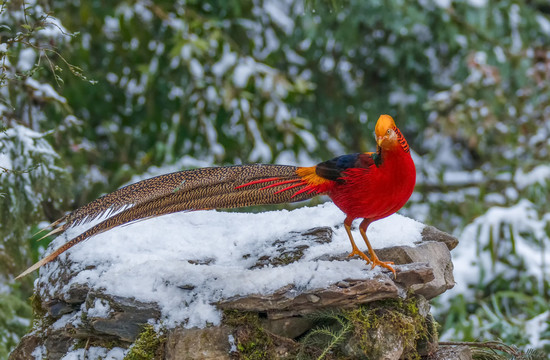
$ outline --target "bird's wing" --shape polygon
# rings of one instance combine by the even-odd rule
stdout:
[[[345,182],[346,170],[353,168],[361,168],[368,169],[377,164],[377,153],[367,152],[369,153],[359,153],[343,155],[321,163],[315,166],[315,172],[318,177],[328,180],[338,182]]]

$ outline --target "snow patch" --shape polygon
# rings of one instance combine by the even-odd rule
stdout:
[[[528,335],[530,342],[531,347],[536,348],[542,348],[545,346],[550,344],[550,341],[548,340],[541,339],[541,335],[547,331],[549,326],[550,320],[550,311],[545,311],[547,312],[542,313],[527,321],[525,325],[525,330]]]
[[[539,165],[530,171],[526,173],[521,168],[517,171],[514,177],[514,181],[520,190],[524,189],[529,186],[536,184],[544,185],[546,181],[550,181],[550,165]]]
[[[250,77],[255,72],[256,68],[256,64],[254,60],[250,58],[245,58],[234,68],[233,79],[234,85],[239,88],[244,88],[247,84]]]
[[[21,50],[18,61],[17,66],[18,69],[23,72],[31,70],[34,66],[36,62],[36,56],[37,56],[36,52],[34,48],[26,48]]]
[[[320,206],[260,213],[243,213],[204,211],[173,214],[110,230],[74,247],[61,257],[69,256],[72,262],[71,271],[78,273],[66,286],[77,283],[86,284],[93,289],[102,289],[113,296],[132,297],[139,301],[157,303],[162,313],[162,324],[170,327],[181,323],[186,327],[204,327],[207,323],[220,324],[222,313],[213,305],[216,301],[234,296],[261,293],[270,293],[289,284],[303,290],[321,288],[347,278],[364,279],[380,273],[379,267],[373,270],[363,261],[357,258],[346,261],[322,261],[317,258],[322,255],[348,253],[351,247],[342,223],[345,216],[332,202]],[[368,235],[374,248],[402,245],[412,246],[421,239],[423,224],[402,216],[396,214],[370,225]],[[332,242],[320,244],[304,238],[296,238],[296,246],[308,246],[301,260],[283,267],[252,268],[261,256],[279,257],[277,240],[288,238],[290,232],[298,232],[321,226],[330,226],[334,232]],[[55,262],[41,269],[39,281],[44,283],[57,276],[59,263]],[[85,229],[82,225],[53,240],[49,251],[61,245]],[[74,320],[70,317],[62,317],[57,327]],[[106,308],[97,302],[94,307],[100,314]],[[362,244],[359,234],[355,231],[357,243]],[[45,293],[54,293],[50,284]]]
[[[34,97],[40,98],[53,99],[63,104],[67,103],[67,100],[56,92],[51,85],[46,83],[42,84],[35,80],[31,78],[26,78],[25,84],[34,90]]]
[[[282,3],[281,1],[275,1],[271,0],[264,3],[264,9],[271,18],[274,23],[276,24],[288,35],[292,34],[294,27],[294,21],[280,7]]]
[[[87,312],[88,317],[101,318],[107,318],[112,311],[107,301],[106,300],[97,298],[94,302],[93,307],[89,308]]]
[[[92,346],[88,348],[83,348],[75,350],[70,351],[61,358],[61,360],[82,360],[91,359],[114,360],[122,360],[129,351],[130,350],[117,347],[113,348],[109,350],[105,348],[101,347]]]

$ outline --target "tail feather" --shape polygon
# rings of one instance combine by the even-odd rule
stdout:
[[[37,241],[39,241],[59,231],[56,230],[61,228],[62,227],[56,228],[56,226],[57,226],[65,221],[67,214],[59,219],[50,224],[33,234],[33,237],[49,229],[53,229],[47,234],[38,239]]]
[[[77,236],[31,267],[16,278],[21,277],[48,263],[73,246],[93,236],[118,226],[141,220],[177,212],[207,209],[234,208],[254,205],[277,204],[305,200],[318,195],[316,188],[305,181],[295,172],[298,168],[293,166],[256,164],[250,165],[210,168],[183,171],[151,178],[125,187],[104,196],[66,216],[64,224],[50,233],[62,232],[71,226],[86,222],[113,211],[123,210],[111,216]]]

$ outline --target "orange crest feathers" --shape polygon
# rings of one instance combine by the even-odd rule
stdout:
[[[388,115],[381,115],[379,118],[375,127],[375,133],[377,142],[379,147],[387,149],[392,149],[399,145],[405,152],[409,152],[409,146],[407,142],[400,131],[397,127],[392,117]]]
[[[377,137],[379,137],[384,136],[384,134],[389,130],[387,129],[392,129],[396,128],[395,122],[394,121],[392,117],[388,115],[381,115],[378,120],[375,127],[375,133]]]

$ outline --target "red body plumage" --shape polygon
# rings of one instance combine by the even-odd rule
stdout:
[[[333,201],[348,217],[353,219],[364,218],[374,221],[388,216],[399,210],[409,199],[414,189],[416,177],[415,167],[409,152],[405,152],[400,146],[382,154],[382,159],[379,166],[374,165],[367,168],[352,168],[345,170],[342,183],[334,183],[326,193]]]

